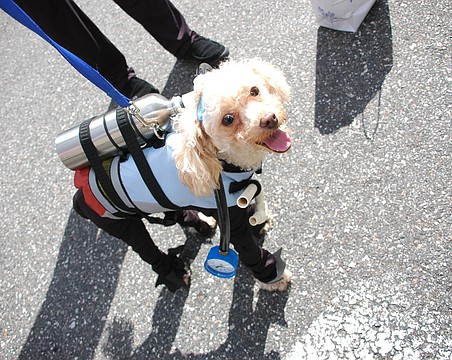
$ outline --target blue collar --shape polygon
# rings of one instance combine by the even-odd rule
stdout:
[[[202,97],[200,97],[197,108],[197,117],[199,121],[203,121],[204,119],[205,109],[202,101]]]

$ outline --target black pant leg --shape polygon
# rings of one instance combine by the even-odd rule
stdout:
[[[146,262],[152,265],[157,263],[162,258],[162,254],[151,238],[142,220],[137,218],[135,219],[125,219],[117,220],[101,217],[86,204],[82,191],[78,189],[73,198],[73,206],[75,211],[82,216],[90,220],[97,226],[111,235],[123,241],[131,247]]]
[[[263,282],[268,282],[274,279],[277,276],[276,261],[273,255],[268,251],[259,246],[256,236],[252,232],[251,226],[249,223],[249,214],[247,210],[235,206],[230,208],[229,207],[229,212],[231,227],[231,242],[234,246],[234,248],[239,254],[240,261],[252,270],[255,277]]]
[[[144,27],[164,48],[177,57],[183,56],[191,45],[191,39],[192,33],[183,16],[175,6],[168,0],[114,0],[125,12]]]
[[[128,68],[125,57],[108,39],[78,6],[71,0],[14,0],[39,26],[42,30],[56,42],[82,59],[94,68],[98,70],[113,86],[120,90],[124,87],[128,79]]]

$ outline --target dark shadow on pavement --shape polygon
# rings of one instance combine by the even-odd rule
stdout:
[[[273,350],[268,353],[265,353],[266,342],[270,325],[275,323],[281,326],[287,327],[284,315],[285,308],[289,295],[290,291],[278,292],[259,291],[257,303],[253,311],[253,296],[254,278],[249,270],[239,265],[238,273],[234,280],[234,284],[233,297],[229,313],[229,331],[226,339],[217,349],[211,352],[203,354],[174,354],[173,359],[191,359],[195,360],[232,359],[266,360],[277,360],[281,359],[279,352]]]
[[[330,134],[342,127],[350,125],[359,114],[363,113],[367,105],[374,97],[378,96],[377,112],[376,119],[371,126],[375,132],[378,127],[381,89],[385,78],[391,70],[393,65],[392,36],[388,0],[378,0],[375,4],[356,33],[350,33],[332,30],[322,27],[318,28],[316,70],[315,107],[315,126],[321,134]]]
[[[176,95],[182,95],[187,93],[193,90],[193,81],[196,76],[197,65],[178,60],[171,71],[165,86],[161,93],[164,97],[170,98]]]
[[[229,330],[226,339],[214,350],[207,353],[198,354],[190,353],[184,354],[178,350],[171,353],[172,345],[176,337],[180,323],[185,302],[188,296],[189,290],[179,290],[173,294],[163,289],[160,294],[154,310],[152,321],[152,330],[147,339],[137,348],[133,350],[133,325],[126,320],[116,321],[109,329],[108,342],[104,348],[104,355],[111,359],[130,359],[137,360],[160,359],[182,360],[191,359],[195,360],[220,359],[276,360],[281,358],[279,353],[275,351],[265,353],[266,341],[270,325],[275,323],[281,326],[287,326],[284,315],[285,308],[290,291],[278,292],[259,291],[257,303],[253,309],[254,286],[255,280],[248,268],[239,266],[237,274],[234,280],[233,298],[230,304],[228,326]],[[187,240],[182,256],[186,261],[195,258],[200,248],[202,242],[198,236],[186,232]],[[209,324],[199,324],[200,328]]]
[[[121,266],[127,251],[126,245],[102,232],[98,233],[97,227],[84,219],[71,210],[61,245],[52,280],[43,303],[19,357],[24,360],[35,359],[55,360],[72,359],[76,356],[80,359],[89,359],[93,358],[95,350],[101,337],[118,282]]]

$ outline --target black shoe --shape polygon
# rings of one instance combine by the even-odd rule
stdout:
[[[159,93],[159,90],[152,85],[146,81],[141,79],[136,76],[129,79],[125,87],[121,91],[122,94],[127,97],[131,100],[138,98],[151,93]],[[111,100],[108,111],[118,108],[118,104],[113,100]]]
[[[227,58],[229,54],[229,50],[224,46],[214,41],[198,35],[193,41],[191,46],[185,55],[181,57],[181,60],[187,61],[199,64],[203,63],[207,63],[214,67]]]

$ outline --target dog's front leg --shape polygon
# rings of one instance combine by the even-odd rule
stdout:
[[[86,202],[82,191],[78,190],[74,196],[73,202],[74,210],[83,217],[90,220],[100,228],[115,237],[123,241],[133,249],[138,254],[142,260],[151,265],[153,269],[159,276],[157,280],[156,286],[163,284],[167,286],[169,290],[173,292],[181,287],[188,287],[190,275],[189,271],[185,267],[184,262],[177,256],[179,252],[169,250],[168,255],[160,251],[156,244],[155,244],[141,219],[137,218],[117,219],[113,219],[99,216]]]
[[[231,242],[234,246],[235,250],[239,253],[240,261],[252,270],[253,274],[262,288],[271,291],[278,290],[283,291],[287,288],[291,280],[292,274],[285,268],[285,264],[280,255],[280,250],[273,255],[267,250],[259,246],[257,242],[257,238],[253,235],[249,222],[247,220],[247,209],[242,209],[237,206],[229,208],[231,227]]]
[[[278,290],[283,291],[287,289],[292,279],[292,274],[286,267],[286,263],[282,260],[281,256],[282,248],[275,253],[271,255],[273,261],[275,261],[276,272],[276,276],[272,279],[266,282],[260,281],[258,278],[257,280],[261,288],[265,290],[272,291]]]

